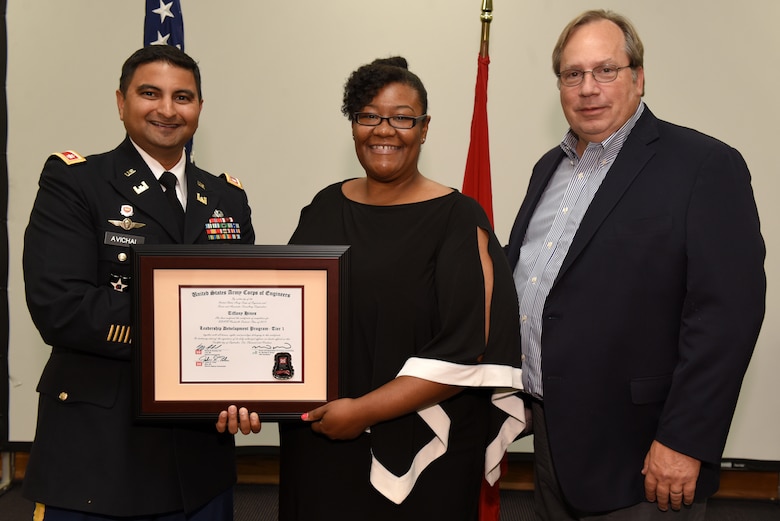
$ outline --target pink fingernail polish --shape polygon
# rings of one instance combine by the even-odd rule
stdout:
[[[308,419],[308,413],[304,413],[301,415],[301,419],[305,421],[306,420]]]

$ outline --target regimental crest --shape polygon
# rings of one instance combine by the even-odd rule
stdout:
[[[288,380],[292,378],[294,374],[294,371],[291,360],[291,355],[286,352],[279,352],[274,355],[274,366],[272,372],[273,378],[279,380]]]
[[[122,292],[129,292],[131,289],[130,284],[131,280],[131,276],[124,276],[116,274],[111,274],[110,279],[110,284],[115,291]]]

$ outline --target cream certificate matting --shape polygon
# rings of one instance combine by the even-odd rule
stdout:
[[[154,274],[154,401],[206,401],[225,400],[237,403],[243,401],[321,401],[327,398],[327,272],[323,270],[267,270],[155,269]]]

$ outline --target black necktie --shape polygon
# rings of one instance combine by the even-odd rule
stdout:
[[[165,195],[176,217],[176,221],[180,234],[183,234],[185,212],[176,194],[176,186],[177,178],[172,172],[166,171],[160,177],[159,181],[165,188]]]

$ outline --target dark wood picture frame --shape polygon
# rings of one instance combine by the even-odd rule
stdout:
[[[138,421],[163,422],[190,420],[216,420],[217,414],[232,404],[258,412],[264,421],[275,421],[299,418],[301,414],[339,397],[340,345],[346,341],[349,246],[175,245],[155,245],[145,244],[132,247],[134,279],[133,290],[134,314],[133,355],[135,386],[135,416]],[[257,281],[266,277],[276,280],[279,276],[287,281],[282,287],[299,287],[305,305],[301,310],[302,337],[308,353],[295,370],[304,370],[307,376],[303,381],[250,382],[225,380],[192,382],[182,380],[182,353],[186,353],[181,335],[187,317],[181,315],[181,291],[191,286],[193,278],[196,285],[262,288],[267,286]],[[172,345],[176,339],[180,343],[178,354]]]

